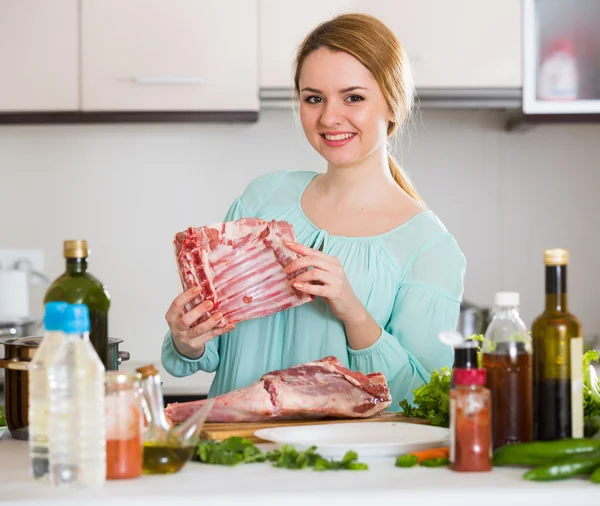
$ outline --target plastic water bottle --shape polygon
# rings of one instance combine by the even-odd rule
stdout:
[[[65,310],[63,322],[64,341],[57,352],[54,360],[49,369],[50,412],[49,423],[49,458],[50,480],[57,485],[86,486],[102,485],[106,479],[106,457],[104,395],[104,366],[89,339],[90,320],[87,306],[80,304],[69,304]]]
[[[48,419],[49,415],[48,372],[48,366],[52,361],[57,350],[64,340],[64,335],[62,331],[63,315],[67,302],[52,302],[45,305],[44,324],[44,336],[28,368],[29,406],[28,418],[29,424],[28,428],[29,436],[30,466],[31,473],[34,478],[48,478],[49,467],[48,452]]]

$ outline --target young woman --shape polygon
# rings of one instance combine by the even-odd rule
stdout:
[[[197,295],[195,288],[176,296],[165,317],[170,327],[162,348],[162,363],[167,371],[178,378],[200,371],[217,371],[208,396],[212,397],[248,385],[265,373],[333,355],[348,368],[365,373],[382,372],[387,379],[393,401],[390,410],[398,410],[398,402],[405,398],[412,402],[412,391],[429,380],[433,369],[453,365],[453,351],[438,340],[440,330],[456,329],[463,290],[465,259],[452,235],[427,207],[388,151],[388,138],[400,128],[410,113],[413,100],[413,86],[408,60],[393,33],[380,20],[364,15],[347,13],[322,24],[306,37],[297,54],[295,87],[300,103],[300,119],[308,142],[328,163],[326,173],[285,171],[258,176],[232,204],[225,221],[253,216],[268,220],[285,220],[293,225],[297,242],[289,246],[301,256],[286,268],[289,273],[308,266],[312,268],[290,281],[299,290],[316,296],[314,302],[232,326],[218,327],[223,315],[218,314],[191,329],[189,325],[212,307],[208,301],[183,315],[183,306]]]

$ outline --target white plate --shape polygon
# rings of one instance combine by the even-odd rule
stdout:
[[[399,422],[364,422],[362,423],[340,423],[316,425],[301,425],[262,429],[258,430],[254,433],[256,437],[282,445],[287,444],[294,446],[297,450],[302,451],[313,445],[317,447],[317,452],[323,456],[340,458],[349,450],[354,450],[360,458],[397,456],[408,452],[440,446],[447,446],[449,442],[449,430],[445,428]]]

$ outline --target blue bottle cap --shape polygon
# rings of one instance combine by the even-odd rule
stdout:
[[[45,305],[44,324],[44,329],[47,331],[61,331],[65,308],[69,305],[65,302],[49,302]]]
[[[63,332],[71,334],[75,333],[79,334],[90,331],[90,320],[88,307],[84,304],[69,304],[65,310],[63,322]]]

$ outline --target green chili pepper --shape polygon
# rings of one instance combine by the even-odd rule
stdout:
[[[600,466],[600,451],[595,452],[568,456],[554,463],[535,468],[525,474],[524,478],[528,480],[541,481],[557,480],[569,478],[576,475],[589,473]]]
[[[569,456],[573,455],[589,453],[595,451],[600,450],[600,440],[580,439],[563,439],[565,440],[545,441],[540,441],[525,443],[519,443],[506,445],[499,448],[494,452],[493,462],[494,466],[511,465],[538,466],[555,462]]]

